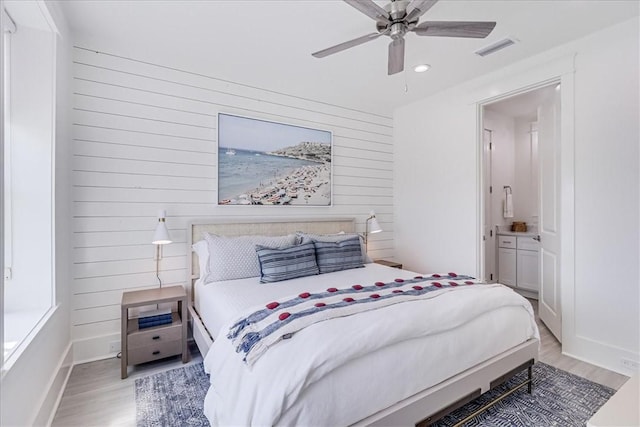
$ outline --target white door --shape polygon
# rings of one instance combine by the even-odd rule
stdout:
[[[560,220],[559,216],[560,202],[559,198],[560,194],[560,104],[559,99],[560,93],[557,91],[554,97],[546,101],[538,108],[538,141],[540,177],[539,198],[540,269],[539,312],[540,318],[560,342],[562,341],[561,313],[560,250]]]
[[[495,238],[492,223],[492,193],[490,190],[492,183],[492,131],[488,129],[484,129],[483,136],[483,149],[484,193],[484,226],[483,230],[484,250],[485,263],[484,274],[484,281],[490,283],[495,282],[497,278],[495,272],[495,255],[496,251]]]

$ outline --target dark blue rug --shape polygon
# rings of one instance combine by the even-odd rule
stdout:
[[[616,391],[609,388],[542,363],[537,363],[534,367],[534,383],[533,394],[529,395],[524,387],[467,423],[466,426],[500,426],[521,427],[542,426],[583,427],[587,421]],[[203,370],[202,364],[196,364],[160,373],[136,380],[135,385],[137,426],[209,426],[202,407],[209,384],[209,379]],[[519,383],[526,377],[526,370],[503,385],[486,393],[443,419],[435,425],[442,427],[454,424],[497,395]]]
[[[583,427],[595,412],[614,394],[615,390],[540,362],[533,366],[533,394],[528,394],[526,385],[486,411],[467,422],[464,426],[489,426],[494,427],[523,426],[549,427],[553,426],[570,427]],[[451,426],[491,400],[525,380],[527,375],[526,369],[506,383],[491,390],[434,424],[439,427]]]

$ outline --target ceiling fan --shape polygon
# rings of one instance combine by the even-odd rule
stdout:
[[[476,38],[484,38],[489,35],[495,26],[496,22],[458,21],[426,21],[419,24],[419,18],[436,4],[438,0],[393,0],[383,8],[379,6],[371,0],[344,0],[345,2],[376,21],[377,32],[365,35],[311,54],[318,59],[376,39],[381,36],[389,36],[392,40],[389,45],[388,64],[388,76],[403,71],[404,67],[405,33],[412,32],[420,36]]]

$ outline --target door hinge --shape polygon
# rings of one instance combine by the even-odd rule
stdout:
[[[493,275],[491,272],[490,276],[490,280],[493,280]]]
[[[486,241],[486,237],[487,236],[483,235],[483,241]]]
[[[490,230],[490,237],[493,237],[493,230]]]
[[[492,150],[492,144],[490,141],[489,146],[489,150]]]
[[[492,194],[492,186],[490,186],[489,191],[490,194]]]

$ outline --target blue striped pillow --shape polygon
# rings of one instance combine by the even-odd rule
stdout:
[[[355,268],[364,267],[359,236],[335,242],[326,242],[313,240],[316,252],[316,259],[320,273],[325,273],[350,269]]]
[[[261,277],[259,282],[264,283],[276,282],[295,278],[320,274],[316,260],[315,247],[313,242],[308,241],[297,245],[275,248],[256,245],[256,251],[260,265]]]

